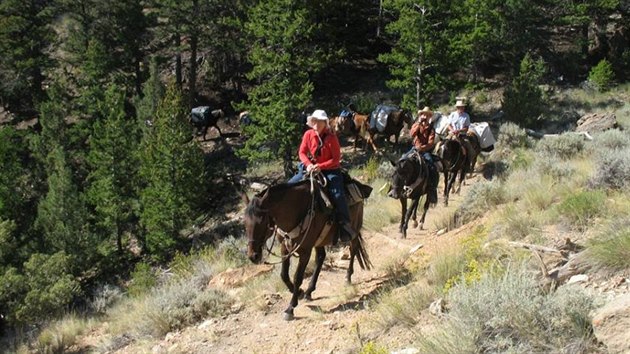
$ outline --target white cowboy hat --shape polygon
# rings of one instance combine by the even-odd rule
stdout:
[[[328,119],[327,113],[323,110],[319,109],[321,110],[316,110],[307,118],[310,120],[312,119],[317,120],[328,121],[329,117]]]
[[[456,107],[464,107],[467,105],[461,100],[457,100],[455,106]]]
[[[433,115],[433,113],[428,106],[425,106],[422,110],[418,110],[417,115],[419,116],[424,113],[425,114],[426,114],[428,118],[431,118]]]

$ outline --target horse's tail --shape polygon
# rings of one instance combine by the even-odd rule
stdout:
[[[371,262],[365,246],[365,241],[360,232],[356,239],[356,243],[355,244],[357,248],[356,253],[357,260],[361,269],[366,270],[370,270],[373,266]]]

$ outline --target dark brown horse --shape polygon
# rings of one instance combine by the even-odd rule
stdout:
[[[413,219],[414,223],[414,227],[418,225],[416,213],[421,196],[428,194],[429,182],[429,171],[426,163],[416,151],[414,154],[407,158],[401,158],[396,163],[392,162],[395,168],[392,178],[391,188],[388,194],[391,198],[399,199],[401,203],[401,221],[399,229],[402,235],[405,239],[408,226],[409,220]],[[430,205],[429,198],[426,198],[422,215],[419,226],[422,229],[428,209]],[[410,208],[407,210],[407,199],[411,199],[412,203]]]
[[[354,137],[353,148],[356,151],[357,144],[360,139],[364,139],[367,149],[367,144],[371,143],[373,149],[377,150],[372,140],[368,139],[367,133],[369,128],[369,115],[360,114],[352,111],[344,110],[339,116],[334,119],[336,131],[347,136]]]
[[[441,160],[445,183],[444,190],[444,203],[446,207],[448,205],[449,194],[459,172],[460,175],[459,183],[455,193],[459,193],[462,184],[468,170],[469,162],[466,155],[465,150],[459,141],[450,139],[446,139],[439,145],[437,153]]]
[[[368,129],[369,136],[368,138],[368,142],[373,148],[376,153],[378,151],[374,142],[377,135],[384,136],[386,140],[390,140],[391,136],[394,135],[394,147],[397,148],[400,134],[405,122],[410,130],[413,120],[412,114],[408,110],[402,109],[397,109],[389,112],[383,131],[379,131],[375,126]],[[372,117],[372,119],[377,119],[377,117]]]
[[[207,140],[206,139],[206,135],[210,127],[216,128],[220,136],[224,136],[221,131],[217,124],[220,119],[224,118],[225,115],[222,109],[218,109],[210,112],[200,120],[191,119],[191,123],[195,129],[197,135],[203,135],[203,141]]]
[[[308,302],[316,287],[317,279],[321,270],[326,254],[324,246],[333,244],[333,238],[337,231],[337,223],[330,223],[329,214],[320,210],[317,200],[320,188],[318,184],[305,181],[296,184],[279,184],[268,188],[249,200],[244,216],[245,228],[248,239],[248,258],[255,263],[261,263],[263,259],[263,247],[276,229],[284,230],[295,235],[285,236],[277,235],[277,240],[281,245],[281,255],[282,259],[281,278],[293,295],[289,305],[284,312],[284,320],[292,320],[294,316],[293,310],[298,304],[298,298],[303,294]],[[371,269],[371,264],[363,243],[361,234],[350,243],[350,261],[345,280],[350,283],[353,272],[353,265],[355,256],[362,269]],[[312,276],[310,285],[304,294],[300,289],[305,271],[314,247],[316,252],[316,268]],[[363,203],[359,202],[349,207],[352,227],[357,231],[361,229],[363,221]],[[289,277],[291,254],[298,254],[299,261],[292,283]],[[309,221],[307,215],[312,212],[313,218]]]

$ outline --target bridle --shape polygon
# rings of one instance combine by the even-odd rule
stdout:
[[[299,230],[298,235],[302,235],[299,242],[295,247],[291,247],[292,243],[292,239],[287,232],[279,229],[273,218],[269,217],[273,226],[268,227],[272,231],[271,235],[265,238],[264,244],[267,251],[267,258],[272,255],[281,259],[276,262],[271,262],[265,261],[262,263],[273,265],[278,264],[283,262],[292,256],[299,257],[296,252],[303,244],[311,228],[314,217],[315,209],[315,182],[323,187],[327,186],[327,180],[321,172],[316,173],[318,174],[309,173],[310,189],[311,198],[310,207],[302,221],[298,226]],[[290,250],[285,256],[277,255],[272,249],[279,234],[282,238],[286,248]],[[269,237],[273,238],[271,246],[267,246]],[[248,240],[248,245],[254,244],[255,240]]]

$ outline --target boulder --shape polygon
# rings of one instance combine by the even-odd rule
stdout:
[[[594,333],[597,339],[605,345],[609,353],[630,353],[630,294],[625,294],[612,301],[596,311],[593,317],[592,322]]]
[[[606,130],[613,129],[618,127],[615,114],[611,113],[593,113],[582,116],[577,122],[576,131],[581,132],[587,132],[591,133],[604,131]]]

